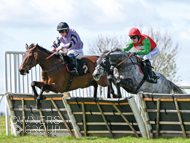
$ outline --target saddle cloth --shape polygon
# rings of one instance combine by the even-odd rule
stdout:
[[[86,73],[90,73],[90,71],[87,63],[84,58],[86,58],[92,61],[93,63],[94,61],[94,59],[92,59],[96,56],[90,56],[86,57],[81,58],[83,59],[77,60],[77,70],[79,75],[77,76],[82,76],[86,74]],[[73,64],[72,66],[71,59],[66,55],[64,54],[66,53],[58,53],[59,58],[61,58],[64,62],[65,60],[65,66],[67,70],[67,71],[71,73],[72,68],[73,70]]]
[[[81,59],[82,60],[77,60],[77,70],[79,74],[79,76],[82,76],[86,74],[86,73],[90,73],[90,71],[87,63]],[[71,72],[72,68],[72,65],[69,63],[67,63],[66,66],[67,71],[70,72]]]

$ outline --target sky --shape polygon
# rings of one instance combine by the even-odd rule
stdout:
[[[157,1],[149,0],[75,0],[48,0],[44,1],[40,0],[0,0],[0,44],[1,50],[0,63],[0,67],[4,69],[4,51],[25,51],[25,44],[37,43],[41,46],[50,50],[52,43],[59,34],[56,30],[57,25],[61,22],[67,22],[71,28],[75,29],[80,36],[84,44],[84,53],[88,55],[89,44],[99,36],[97,35],[120,35],[127,34],[132,27],[143,25],[143,28],[159,28],[163,31],[168,31],[172,32],[174,41],[180,44],[181,50],[176,60],[177,66],[177,73],[182,81],[177,85],[183,85],[187,86],[190,85],[190,67],[188,61],[190,61],[190,55],[189,57],[190,49],[189,45],[190,37],[190,0],[182,0],[178,1],[174,0],[161,0]],[[4,70],[0,70],[0,94],[4,94]],[[0,111],[4,111],[4,100],[0,105]]]

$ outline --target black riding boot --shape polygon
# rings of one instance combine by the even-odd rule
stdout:
[[[72,57],[71,60],[72,64],[72,68],[71,73],[72,74],[76,76],[80,75],[79,74],[77,68],[77,59],[74,57]]]
[[[157,83],[153,77],[153,75],[151,63],[149,60],[145,60],[146,62],[146,64],[148,68],[149,73],[148,80],[149,81],[153,83]]]

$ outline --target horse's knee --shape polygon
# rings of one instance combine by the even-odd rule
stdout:
[[[47,85],[43,85],[41,88],[43,91],[47,89],[48,89],[49,86],[46,84]]]
[[[35,81],[32,81],[31,85],[32,87],[35,86]]]

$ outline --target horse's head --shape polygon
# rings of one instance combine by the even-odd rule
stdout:
[[[107,72],[109,72],[111,65],[109,60],[109,56],[111,52],[112,51],[108,52],[110,51],[107,51],[103,52],[97,60],[96,62],[96,66],[94,71],[92,75],[93,75],[93,77],[97,82],[101,77],[102,76]]]
[[[29,70],[37,64],[37,57],[38,53],[34,51],[36,50],[35,49],[39,46],[37,45],[32,44],[28,47],[27,43],[25,47],[26,48],[26,52],[23,56],[23,61],[19,69],[19,71],[21,75],[26,75],[24,74],[29,73]]]

